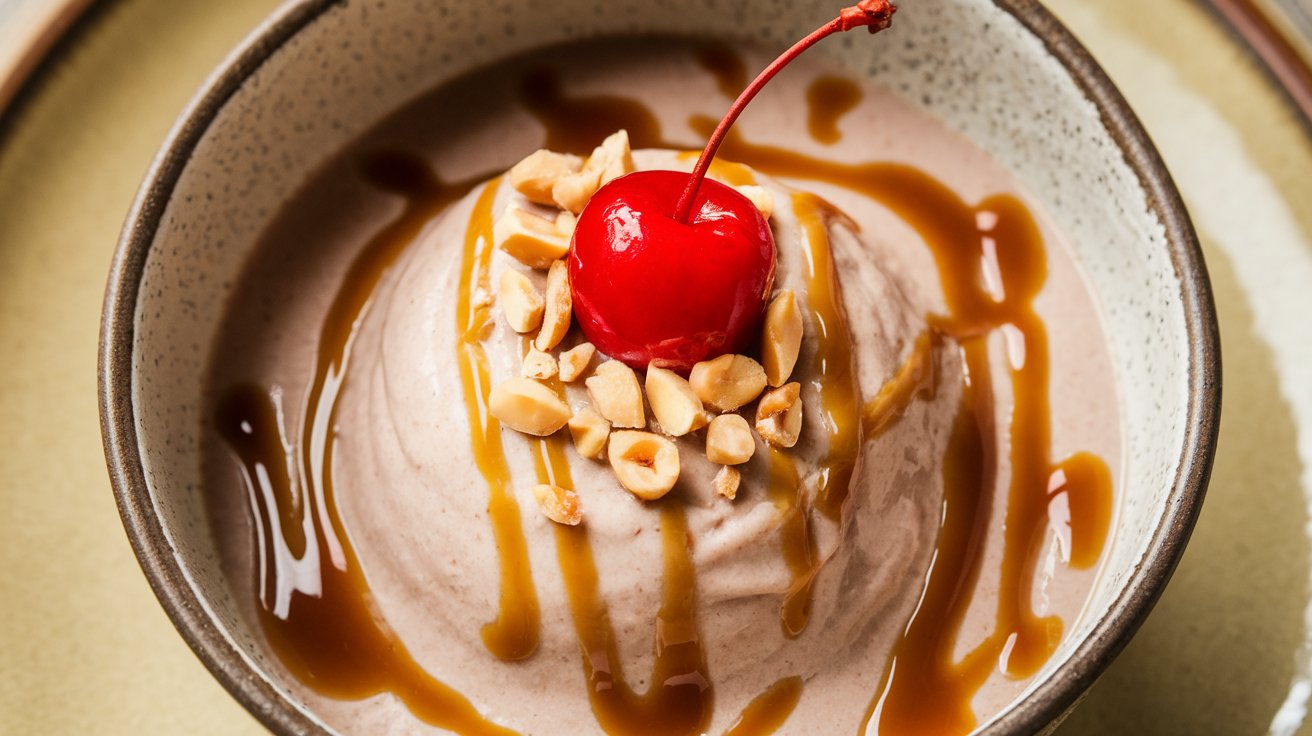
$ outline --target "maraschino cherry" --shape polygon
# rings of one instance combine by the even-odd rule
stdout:
[[[595,193],[581,213],[573,237],[569,264],[574,313],[586,337],[602,352],[640,370],[654,363],[686,374],[695,363],[731,352],[742,352],[756,335],[773,282],[776,258],[775,244],[768,224],[752,202],[733,188],[705,178],[716,151],[743,109],[777,72],[816,42],[833,33],[866,26],[872,34],[889,26],[895,7],[887,0],[863,0],[794,45],[762,71],[740,94],[714,131],[691,174],[661,170],[636,172],[614,179]]]

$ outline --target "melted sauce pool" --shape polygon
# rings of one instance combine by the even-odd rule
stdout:
[[[720,155],[774,176],[830,183],[864,195],[893,211],[923,238],[937,265],[948,309],[909,350],[903,366],[864,406],[854,376],[849,332],[828,247],[828,226],[835,213],[819,197],[798,194],[793,201],[810,250],[810,311],[823,328],[815,365],[830,441],[815,507],[833,519],[843,518],[860,445],[897,422],[911,402],[935,395],[935,352],[959,344],[968,374],[945,460],[943,522],[925,593],[866,712],[866,733],[963,734],[977,724],[970,700],[996,668],[1017,679],[1037,672],[1061,639],[1062,621],[1034,614],[1030,601],[1034,558],[1045,535],[1055,534],[1063,562],[1087,569],[1099,560],[1111,519],[1111,472],[1100,458],[1087,452],[1052,460],[1047,331],[1031,303],[1046,279],[1045,250],[1036,224],[1023,203],[1011,196],[994,196],[971,206],[926,173],[902,164],[830,162],[732,136]],[[279,392],[253,384],[232,385],[219,395],[212,417],[242,471],[255,524],[260,622],[276,654],[302,682],[331,698],[358,699],[389,691],[425,722],[464,733],[506,734],[463,697],[422,670],[380,617],[337,513],[331,474],[336,400],[346,378],[353,337],[379,279],[428,222],[482,179],[445,184],[418,157],[386,152],[367,157],[362,173],[375,187],[403,198],[404,211],[363,246],[333,300],[321,331],[317,364],[296,441],[289,440]],[[672,498],[660,503],[664,575],[652,636],[656,655],[647,692],[637,693],[624,678],[586,527],[556,527],[554,534],[592,708],[599,725],[609,734],[690,734],[703,732],[713,716],[714,692],[698,630],[696,585],[684,509]],[[488,506],[501,567],[499,614],[481,630],[488,652],[507,663],[532,656],[539,642],[539,611],[525,539],[497,424],[487,412],[488,366],[481,344],[491,326],[489,312],[471,294],[488,286],[494,182],[475,203],[462,255],[456,348],[475,459],[488,489]],[[656,117],[638,100],[615,96],[567,97],[551,72],[526,74],[520,87],[525,108],[545,126],[547,148],[584,153],[616,128],[627,128],[635,147],[666,147]],[[781,550],[795,581],[781,603],[781,623],[789,637],[807,627],[811,584],[819,568],[795,465],[786,453],[771,454],[769,496],[785,515]],[[1000,451],[1010,452],[1002,571],[994,626],[986,638],[958,661],[953,651],[981,571]],[[860,88],[846,80],[821,76],[807,91],[809,131],[820,144],[838,140],[838,120],[860,102]],[[801,678],[786,676],[751,702],[727,734],[770,734],[783,725],[805,691]],[[708,46],[698,56],[728,97],[746,80],[743,61],[722,46]],[[571,487],[566,443],[560,435],[538,441],[537,480]],[[1004,376],[993,378],[986,338],[997,331],[1007,339],[1010,362]],[[1014,404],[1012,422],[999,427],[992,390],[996,380],[1009,382]],[[725,162],[716,173],[751,180],[749,171]]]

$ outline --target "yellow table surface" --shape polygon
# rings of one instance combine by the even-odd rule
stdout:
[[[184,103],[226,52],[276,4],[271,0],[126,0],[101,4],[0,124],[0,733],[258,734],[262,729],[208,674],[169,623],[138,569],[114,507],[100,442],[95,381],[98,327],[105,276],[124,213],[155,149]],[[1312,139],[1222,27],[1189,0],[1055,0],[1050,4],[1111,72],[1161,147],[1200,226],[1217,293],[1224,346],[1226,403],[1213,481],[1199,526],[1178,572],[1154,614],[1060,733],[1236,734],[1312,732],[1301,725],[1308,693],[1286,698],[1308,668],[1309,553],[1308,507],[1312,476],[1305,465],[1312,452],[1312,356],[1301,339],[1312,316],[1312,282],[1288,283],[1312,264]],[[1219,209],[1227,202],[1254,217],[1250,225]]]

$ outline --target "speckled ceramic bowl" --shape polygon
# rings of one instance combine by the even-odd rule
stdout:
[[[236,610],[220,571],[200,494],[199,434],[202,381],[226,296],[258,235],[288,196],[326,157],[417,94],[480,64],[532,47],[587,35],[636,31],[708,35],[781,45],[809,31],[832,10],[824,4],[735,0],[707,3],[692,0],[577,2],[348,2],[294,0],[261,26],[213,75],[166,140],[128,217],[109,280],[102,337],[101,398],[107,457],[125,526],[148,578],[181,633],[219,680],[264,723],[277,732],[316,732],[325,727],[262,662],[265,646]],[[1128,640],[1152,607],[1179,558],[1201,503],[1212,457],[1219,410],[1219,356],[1213,304],[1195,236],[1175,188],[1141,126],[1107,78],[1076,41],[1035,2],[1024,0],[914,0],[898,16],[894,31],[874,44],[835,40],[813,50],[856,75],[873,77],[927,108],[1009,167],[1067,233],[1103,306],[1121,395],[1127,456],[1114,539],[1086,611],[1024,695],[981,727],[991,734],[1033,733],[1059,721]]]

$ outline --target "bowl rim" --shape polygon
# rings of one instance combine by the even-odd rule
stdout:
[[[191,585],[155,510],[139,451],[132,387],[132,360],[137,302],[147,257],[169,201],[191,155],[218,113],[256,70],[294,36],[338,4],[339,0],[288,0],[256,28],[213,71],[177,119],[151,163],[126,218],[110,268],[103,307],[98,362],[99,405],[104,448],[118,510],[134,552],[156,597],[187,644],[226,690],[266,727],[279,734],[324,733],[326,726],[304,712],[260,675],[218,626]],[[1038,684],[1025,698],[979,726],[983,734],[1032,734],[1064,718],[1132,637],[1154,606],[1175,569],[1197,520],[1212,467],[1221,411],[1221,353],[1214,299],[1200,245],[1179,192],[1145,129],[1113,82],[1079,41],[1038,0],[988,0],[1039,39],[1095,107],[1146,196],[1148,208],[1163,224],[1170,261],[1180,282],[1189,355],[1186,424],[1176,473],[1163,515],[1145,551],[1112,604],[1051,677]]]

